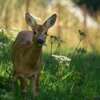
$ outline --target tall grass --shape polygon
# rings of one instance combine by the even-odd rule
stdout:
[[[61,63],[53,57],[50,54],[48,49],[47,51],[46,47],[43,54],[43,63],[40,80],[40,94],[37,98],[37,100],[96,100],[93,98],[100,98],[97,96],[100,96],[100,61],[100,55],[98,54],[92,54],[94,53],[89,54],[88,52],[79,51],[79,50],[74,54],[69,65],[66,65],[67,62],[63,63]],[[20,94],[20,88],[18,87],[15,88],[17,89],[12,88],[13,84],[12,79],[11,81],[9,77],[11,74],[12,67],[11,58],[11,48],[12,40],[5,36],[3,32],[1,32],[0,35],[0,42],[2,42],[2,44],[0,47],[0,100],[14,100],[21,99],[22,96]],[[60,51],[60,55],[71,57],[72,49],[71,52],[69,48],[69,50],[64,49]],[[30,93],[31,87],[29,87],[28,96],[29,98],[31,95],[31,91]],[[15,94],[14,96],[14,92],[15,90]],[[58,54],[55,52],[54,52],[54,53]]]

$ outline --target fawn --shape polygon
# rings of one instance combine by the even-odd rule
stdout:
[[[32,85],[34,88],[33,87],[33,92],[34,96],[38,96],[39,92],[39,80],[40,74],[42,63],[41,57],[42,53],[42,48],[44,43],[45,43],[47,35],[48,29],[52,26],[53,26],[56,20],[57,16],[58,15],[54,14],[45,21],[42,25],[38,25],[35,19],[31,16],[29,12],[28,11],[25,15],[25,19],[27,24],[32,28],[32,31],[27,31],[29,30],[19,32],[12,46],[12,58],[14,73],[14,77],[20,81],[20,85],[22,92],[26,92],[28,83],[27,80],[28,79],[32,81],[33,81]]]

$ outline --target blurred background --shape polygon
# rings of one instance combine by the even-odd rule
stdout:
[[[93,1],[87,0],[48,0],[4,0],[0,0],[0,26],[1,30],[3,28],[10,31],[14,31],[24,29],[27,27],[25,21],[24,17],[25,13],[26,12],[28,11],[34,16],[41,19],[42,20],[38,20],[38,23],[41,24],[43,23],[45,19],[53,13],[55,12],[58,14],[58,18],[55,27],[50,30],[49,34],[53,34],[60,37],[66,42],[66,46],[70,46],[72,47],[78,44],[76,43],[79,41],[78,30],[82,30],[82,31],[86,32],[87,36],[86,37],[85,46],[87,45],[89,48],[94,49],[97,51],[99,51],[99,46],[100,46],[99,42],[100,34],[99,35],[100,27],[100,1],[98,0],[91,0]],[[17,33],[12,33],[15,34]]]
[[[29,11],[32,15],[36,17],[38,24],[42,24],[46,19],[54,13],[57,13],[57,20],[55,25],[48,31],[49,37],[48,35],[46,46],[44,46],[44,52],[43,56],[44,60],[43,68],[41,72],[41,79],[40,86],[41,88],[40,95],[37,100],[45,100],[43,99],[52,100],[100,100],[100,45],[100,0],[0,0],[0,99],[3,100],[14,100],[12,95],[13,95],[12,81],[12,77],[11,73],[12,73],[11,50],[11,46],[15,38],[19,31],[28,29],[31,30],[27,25],[25,21],[25,13]],[[18,89],[14,92],[18,93]],[[16,100],[18,99],[16,95]],[[60,56],[63,55],[64,57]]]

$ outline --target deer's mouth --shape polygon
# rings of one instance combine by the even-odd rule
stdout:
[[[44,34],[40,34],[37,39],[37,42],[41,45],[43,45],[44,44],[46,39],[46,35]]]

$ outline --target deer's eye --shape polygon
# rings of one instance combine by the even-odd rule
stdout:
[[[36,32],[34,30],[34,35],[36,35]]]
[[[47,35],[47,32],[46,32],[43,34]]]

